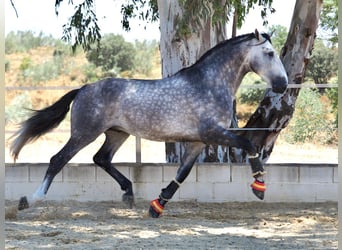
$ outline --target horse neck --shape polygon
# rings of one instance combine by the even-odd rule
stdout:
[[[244,51],[244,47],[240,46],[238,48],[234,48],[230,50],[227,48],[222,48],[214,53],[208,58],[204,62],[203,66],[208,73],[206,75],[210,78],[208,82],[218,87],[229,88],[231,94],[235,94],[241,83],[243,78],[250,70],[249,64],[247,63],[246,56],[247,51]]]

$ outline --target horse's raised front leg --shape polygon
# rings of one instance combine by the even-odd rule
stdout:
[[[124,142],[129,136],[129,134],[120,131],[112,130],[108,130],[105,132],[106,138],[104,143],[100,149],[93,158],[94,162],[107,172],[111,176],[117,181],[121,188],[125,192],[122,197],[123,201],[127,204],[129,208],[133,207],[134,200],[132,184],[130,180],[129,180],[114,167],[111,162],[113,157],[115,153]]]
[[[251,166],[252,171],[252,175],[255,179],[251,186],[253,192],[260,200],[264,199],[264,193],[266,189],[265,182],[264,184],[263,176],[265,173],[262,162],[259,157],[259,154],[256,149],[254,145],[247,139],[234,133],[219,126],[211,126],[208,130],[208,128],[202,130],[202,140],[208,144],[224,145],[243,149],[243,150],[247,151],[249,162]]]
[[[175,179],[171,181],[167,187],[162,190],[158,198],[152,201],[150,205],[149,212],[150,216],[154,218],[158,218],[162,213],[166,204],[173,196],[181,184],[186,178],[189,174],[198,156],[201,152],[205,146],[205,144],[198,142],[191,143],[185,143],[185,151],[182,160],[181,164],[177,172]]]

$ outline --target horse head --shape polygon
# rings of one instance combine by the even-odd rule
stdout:
[[[288,79],[286,71],[279,57],[276,53],[271,43],[270,36],[264,33],[260,34],[257,30],[254,31],[255,39],[252,39],[250,52],[248,58],[249,64],[252,71],[256,73],[263,78],[266,82],[270,84],[273,92],[278,93],[282,93],[286,90],[288,83]]]

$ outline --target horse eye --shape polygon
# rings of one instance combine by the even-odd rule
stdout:
[[[272,51],[270,52],[268,52],[268,56],[271,57],[275,56],[274,55],[274,52]]]

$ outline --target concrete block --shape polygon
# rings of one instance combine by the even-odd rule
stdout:
[[[104,182],[106,183],[100,183],[96,182],[98,183],[84,183],[80,186],[81,190],[81,194],[79,199],[81,199],[84,201],[99,201],[110,200],[121,201],[123,192],[117,184],[115,188],[113,183]]]
[[[29,167],[23,166],[17,167],[15,166],[5,167],[5,179],[6,183],[8,183],[15,182],[13,183],[22,182],[28,182],[29,180]]]
[[[174,164],[167,164],[162,166],[163,170],[163,176],[162,181],[165,182],[171,182],[175,177],[177,173],[179,166]]]
[[[163,186],[161,182],[151,183],[139,182],[133,184],[133,190],[135,197],[135,198],[139,199],[148,200],[152,200],[158,198],[162,188],[163,188]]]
[[[302,202],[337,201],[338,193],[338,165],[292,165],[278,166],[266,165],[267,173],[265,177],[266,185],[265,202]],[[218,164],[207,164],[196,164],[188,177],[175,194],[172,200],[195,200],[209,202],[236,201],[258,201],[251,190],[250,185],[253,181],[249,165],[232,164],[229,172],[230,182],[226,178],[226,166]],[[93,164],[68,164],[52,183],[47,195],[47,200],[70,200],[89,201],[112,200],[121,201],[122,191],[117,183],[99,167],[95,168]],[[174,177],[179,166],[164,164],[128,164],[122,163],[117,167],[124,175],[135,176],[137,181],[133,183],[133,190],[136,199],[151,200],[158,197],[162,188],[165,188]],[[38,188],[47,168],[47,164],[20,164],[15,166],[6,165],[5,172],[5,198],[11,200],[17,200],[24,195],[30,197]]]
[[[245,182],[253,179],[251,169],[249,165],[245,165],[233,164],[231,167],[231,181],[234,182]]]
[[[338,168],[339,167],[333,167],[333,183],[339,183]]]
[[[200,202],[211,202],[215,201],[214,198],[214,186],[212,183],[204,182],[200,182],[196,183],[196,199]]]
[[[318,183],[320,184],[316,184],[314,188],[315,194],[315,199],[317,202],[330,201],[337,201],[338,199],[338,183],[331,184],[327,183]]]
[[[95,197],[86,194],[88,190],[84,188],[85,183],[84,185],[80,182],[71,182],[63,183],[59,182],[55,183],[53,182],[51,185],[46,197],[47,200],[56,200],[58,201],[69,200],[86,201],[94,199]]]
[[[8,200],[15,200],[19,201],[20,197],[24,196],[31,197],[38,187],[39,186],[37,183],[27,182],[7,182],[6,180],[5,189],[5,199]]]
[[[267,189],[265,195],[265,201],[268,202],[314,202],[316,199],[316,192],[314,191],[314,187],[316,184],[289,183],[288,183],[271,183],[267,185]]]
[[[141,182],[139,183],[146,182],[144,183],[149,182],[153,183],[156,182],[161,182],[163,174],[163,168],[159,166],[155,166],[151,165],[152,166],[145,165],[141,165],[143,166],[138,166],[132,167],[130,173],[130,177],[133,182]]]
[[[197,181],[202,182],[208,182],[212,183],[221,182],[230,182],[230,166],[226,164],[204,164],[206,165],[201,165],[197,166]]]
[[[239,183],[236,182],[232,183],[215,183],[214,186],[214,198],[215,202],[228,202],[241,201],[239,202],[247,201],[251,201],[255,198],[252,196],[254,196],[251,192],[250,184],[246,182],[242,183]]]
[[[294,167],[278,166],[274,165],[276,166],[270,166],[267,168],[267,172],[265,176],[265,180],[269,183],[298,183],[299,181],[299,167]]]
[[[107,200],[116,201],[122,201],[122,196],[124,193],[116,182],[112,181],[108,182],[102,181],[97,181],[96,183],[92,184],[92,187],[90,188],[92,191],[91,195],[94,197],[96,201],[109,201]]]
[[[302,166],[299,168],[300,174],[300,183],[332,183],[333,181],[333,168],[331,167],[314,167],[306,166]]]
[[[90,165],[69,164],[67,166],[63,168],[63,178],[64,182],[79,182],[81,183],[91,181],[91,182],[95,182],[95,167],[91,165]]]
[[[114,188],[114,184],[106,182],[106,183],[85,182],[81,183],[73,182],[69,182],[67,183],[52,183],[51,188],[50,188],[46,198],[48,200],[67,200],[90,201],[109,201],[107,200],[116,201],[120,201],[123,193],[118,187]]]
[[[199,196],[196,182],[189,182],[186,180],[180,187],[177,191],[175,195],[178,193],[179,199],[180,200],[197,200],[198,196]]]

